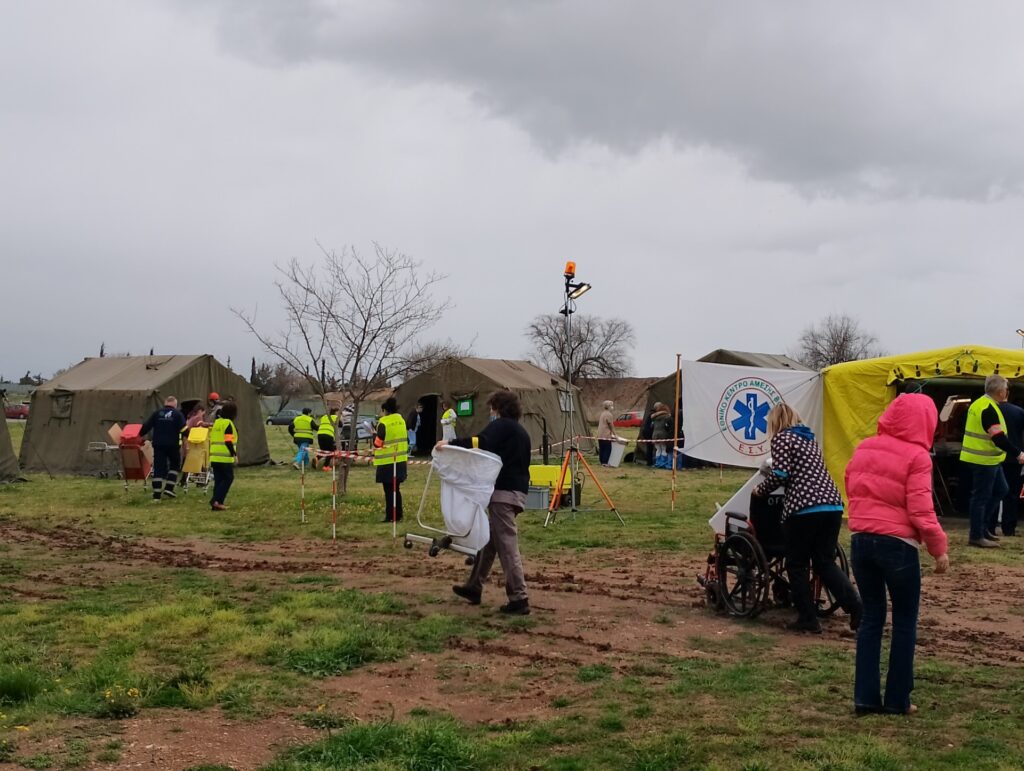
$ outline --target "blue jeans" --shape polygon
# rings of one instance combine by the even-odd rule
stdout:
[[[972,463],[972,484],[969,508],[970,520],[969,540],[981,540],[998,515],[998,508],[1001,501],[1008,491],[1008,486],[1001,465],[987,466]]]
[[[857,635],[854,699],[856,708],[905,713],[910,705],[910,695],[914,686],[913,669],[921,588],[921,574],[919,554],[916,548],[894,537],[855,532],[851,540],[851,562],[863,605],[863,615]],[[882,633],[887,613],[887,593],[892,602],[892,633],[884,699],[880,687],[880,666]]]
[[[312,444],[311,440],[305,440],[296,442],[298,450],[294,460],[295,463],[310,465],[310,459],[309,450]]]

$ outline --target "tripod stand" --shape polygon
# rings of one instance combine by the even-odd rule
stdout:
[[[566,452],[544,524],[545,528],[554,521],[557,509],[561,502],[566,475],[569,473],[571,461],[575,463],[577,470],[580,463],[591,478],[607,504],[610,511],[617,517],[621,524],[625,524],[614,503],[597,478],[591,467],[578,447],[572,445]],[[584,511],[577,507],[576,486],[578,471],[570,477],[570,511],[574,518],[577,511]]]
[[[576,479],[580,477],[579,467],[581,463],[595,484],[611,510],[624,526],[624,521],[607,493],[601,485],[576,443],[577,437],[574,432],[574,394],[572,388],[572,355],[573,347],[571,318],[575,310],[575,300],[590,290],[591,285],[584,282],[575,282],[575,263],[571,261],[566,263],[564,275],[564,303],[560,312],[565,318],[565,339],[566,345],[565,378],[567,385],[566,395],[568,403],[564,433],[569,435],[569,446],[565,454],[560,473],[545,520],[545,528],[554,520],[555,511],[561,501],[563,487],[567,473],[570,473],[570,510],[575,518],[575,513],[579,511],[576,490]]]

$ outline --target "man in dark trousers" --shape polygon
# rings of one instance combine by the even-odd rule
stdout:
[[[1021,465],[1009,457],[1003,463],[1003,471],[1008,484],[1009,490],[1003,499],[1002,508],[1002,535],[1007,536],[1015,536],[1018,520],[1022,487],[1024,483]],[[1024,408],[1014,403],[1007,402],[1000,405],[1007,428],[1007,435],[1011,443],[1019,447],[1024,447]]]
[[[438,442],[437,447],[451,446],[484,450],[499,455],[503,465],[497,477],[488,508],[490,540],[476,556],[472,570],[466,584],[452,586],[453,593],[475,605],[480,604],[484,587],[496,556],[504,572],[507,603],[498,609],[505,614],[528,615],[530,610],[522,560],[519,549],[516,516],[524,510],[528,491],[531,442],[529,434],[519,421],[522,416],[522,404],[514,393],[502,390],[494,393],[488,401],[492,421],[476,436]]]
[[[185,417],[177,408],[177,399],[171,395],[165,399],[164,406],[153,413],[144,423],[140,433],[144,435],[152,433],[151,439],[154,453],[152,483],[153,501],[159,503],[163,495],[173,499],[180,466],[180,447],[181,433],[186,423]]]

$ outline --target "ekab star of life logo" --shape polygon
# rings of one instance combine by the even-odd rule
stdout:
[[[769,451],[767,416],[772,407],[781,402],[782,398],[775,386],[768,381],[756,378],[742,378],[726,387],[718,404],[717,419],[720,432],[732,448],[743,455],[752,456],[766,455]]]

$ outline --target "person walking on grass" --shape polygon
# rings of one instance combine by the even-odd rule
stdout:
[[[488,507],[490,540],[477,555],[466,584],[452,586],[453,593],[475,605],[480,605],[484,586],[497,556],[504,572],[507,603],[499,608],[503,614],[528,615],[530,610],[522,560],[519,549],[516,516],[524,510],[528,491],[531,444],[529,434],[521,424],[522,406],[518,396],[508,390],[496,391],[489,399],[490,422],[477,436],[438,442],[436,448],[450,446],[484,450],[500,456],[502,463]]]
[[[237,405],[233,402],[227,402],[221,406],[218,418],[214,422],[210,432],[210,464],[214,477],[214,483],[210,509],[217,511],[227,510],[225,501],[234,480],[234,470],[237,459],[237,450],[238,434],[234,421],[237,416]]]
[[[325,454],[322,465],[322,469],[326,470],[331,467],[332,457],[326,453],[333,453],[337,450],[336,441],[336,431],[338,419],[338,411],[337,407],[330,407],[328,414],[324,415],[319,419],[316,438],[318,443],[319,450]]]
[[[164,406],[152,413],[142,425],[141,435],[152,433],[153,461],[152,486],[153,502],[159,503],[163,497],[176,498],[175,489],[181,464],[181,433],[186,424],[186,419],[177,408],[178,402],[174,396],[168,396],[164,402]]]
[[[803,424],[798,413],[789,405],[781,402],[769,412],[767,420],[770,440],[771,464],[762,467],[761,473],[767,477],[751,494],[757,496],[767,496],[780,487],[785,488],[781,519],[785,541],[786,566],[794,606],[798,614],[797,619],[787,625],[787,629],[820,634],[821,628],[809,580],[811,565],[815,574],[850,617],[850,629],[857,630],[862,612],[861,601],[849,578],[835,563],[839,532],[842,524],[843,506],[839,491],[824,465],[820,448],[810,428]]]
[[[902,394],[893,401],[879,420],[877,435],[860,442],[848,464],[845,477],[849,504],[849,526],[851,533],[851,563],[864,606],[863,617],[857,634],[854,700],[856,713],[884,712],[909,715],[917,710],[909,699],[914,686],[913,670],[921,586],[920,545],[924,544],[935,561],[935,573],[945,573],[949,567],[948,540],[937,519],[933,502],[931,449],[938,417],[934,402],[923,394]],[[887,612],[887,594],[892,604],[892,633],[884,696],[880,684],[880,665],[882,634]]]
[[[307,407],[302,410],[301,414],[295,417],[288,429],[297,448],[293,464],[296,469],[300,469],[304,465],[310,465],[310,449],[315,435],[314,420],[312,414],[312,409]]]

